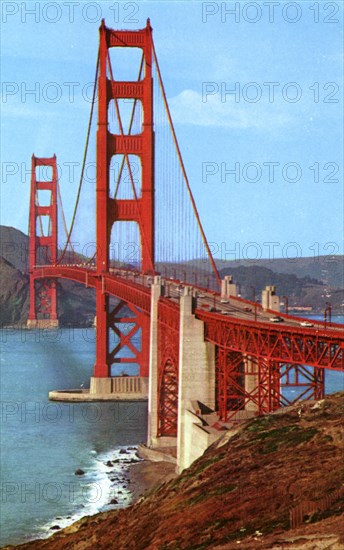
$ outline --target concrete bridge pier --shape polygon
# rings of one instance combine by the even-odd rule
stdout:
[[[59,328],[59,320],[57,319],[52,319],[48,318],[50,319],[28,319],[27,322],[27,328],[30,329],[40,329],[44,330],[49,329],[53,330]]]
[[[257,402],[249,398],[245,398],[245,411],[257,413],[259,409],[258,402],[258,387],[259,379],[258,366],[257,362],[253,361],[251,357],[245,354],[244,355],[244,377],[245,393],[250,394],[255,398]]]
[[[237,284],[233,283],[232,276],[230,275],[226,275],[221,281],[221,297],[222,299],[226,299],[232,296],[236,297],[237,295],[237,290],[236,285]]]
[[[196,319],[192,311],[192,295],[190,287],[185,287],[180,300],[180,329],[179,352],[178,413],[177,448],[177,463],[179,472],[190,465],[201,454],[194,443],[193,433],[195,429],[194,420],[189,413],[192,409],[191,402],[197,400],[211,409],[215,409],[215,346],[204,341],[204,323]]]
[[[262,292],[262,306],[264,310],[270,309],[279,312],[280,310],[280,299],[278,295],[276,293],[276,287],[272,285],[268,285]]]
[[[151,307],[150,330],[149,372],[148,409],[148,422],[147,445],[153,448],[175,445],[176,443],[174,439],[169,437],[162,437],[158,438],[158,304],[161,294],[162,284],[160,276],[155,276],[153,284],[151,286]]]

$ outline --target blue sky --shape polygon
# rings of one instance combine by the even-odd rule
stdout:
[[[39,2],[2,2],[2,52],[1,139],[2,177],[1,223],[27,231],[31,155],[50,156],[55,152],[61,165],[72,162],[81,163],[90,105],[85,94],[91,92],[87,86],[94,78],[100,17],[104,17],[109,27],[134,29],[142,28],[149,16],[154,30],[154,39],[167,94],[185,164],[206,233],[216,256],[223,259],[268,257],[273,247],[274,257],[309,256],[316,254],[343,253],[343,135],[342,124],[343,56],[342,52],[343,6],[341,2],[302,2],[279,1],[274,7],[265,2]],[[66,168],[60,180],[68,220],[71,216],[78,183],[78,177],[69,182]],[[235,14],[227,12],[231,8],[237,9]],[[236,94],[225,93],[235,88]]]

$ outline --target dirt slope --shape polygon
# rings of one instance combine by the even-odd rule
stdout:
[[[309,402],[275,414],[258,418],[243,425],[230,439],[227,433],[220,443],[214,445],[188,469],[175,479],[163,485],[130,508],[119,512],[113,511],[84,519],[44,541],[37,541],[20,546],[21,549],[97,549],[101,550],[156,549],[172,550],[217,548],[254,550],[262,548],[307,549],[325,548],[334,550],[344,548],[344,493],[339,494],[344,482],[343,426],[344,392],[317,402]],[[302,502],[305,506],[313,501],[313,509],[305,515],[303,524],[296,529],[290,530],[290,511]]]

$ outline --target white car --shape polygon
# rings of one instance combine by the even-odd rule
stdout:
[[[271,322],[277,323],[285,321],[279,316],[272,316],[274,317],[270,317],[269,320]]]
[[[307,321],[302,321],[300,324],[300,326],[305,327],[312,327],[314,326],[311,322]]]

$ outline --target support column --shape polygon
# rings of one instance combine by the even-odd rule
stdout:
[[[58,327],[57,302],[57,288],[55,279],[35,279],[35,270],[37,265],[42,263],[56,265],[57,261],[58,234],[57,213],[57,191],[58,179],[56,157],[43,158],[32,155],[31,170],[30,214],[29,223],[29,285],[30,295],[29,312],[27,324],[27,328],[49,328],[53,329]],[[50,167],[52,172],[51,178],[43,172],[36,174],[36,167]],[[40,203],[40,192],[46,192],[50,194],[50,201],[44,204]],[[42,217],[49,218],[48,228],[44,230],[43,226]],[[40,259],[38,255],[39,249],[41,253]],[[41,255],[43,249],[46,253]]]
[[[245,395],[250,394],[253,398],[245,397],[245,410],[251,412],[257,413],[259,409],[258,401],[259,395],[259,389],[258,387],[259,383],[258,364],[252,360],[251,356],[244,355],[245,375],[244,381],[245,385]]]
[[[224,277],[221,281],[221,298],[224,299],[228,298],[231,296],[237,297],[237,291],[235,283],[233,283],[231,274],[229,275]]]
[[[190,287],[184,287],[184,294],[180,300],[180,330],[179,353],[179,377],[178,400],[178,423],[177,446],[177,463],[179,472],[191,464],[190,455],[190,438],[187,432],[187,425],[186,421],[187,409],[190,409],[191,401],[198,400],[214,410],[215,406],[215,346],[204,341],[204,323],[196,319],[192,312],[192,297]]]
[[[154,282],[151,287],[151,306],[150,329],[149,369],[149,382],[148,405],[148,423],[147,446],[158,446],[157,438],[158,430],[158,304],[161,293],[161,280],[160,276],[154,276]]]
[[[265,290],[262,291],[262,306],[264,310],[270,309],[279,312],[280,310],[280,300],[278,295],[276,295],[276,287],[274,286],[266,286]]]

